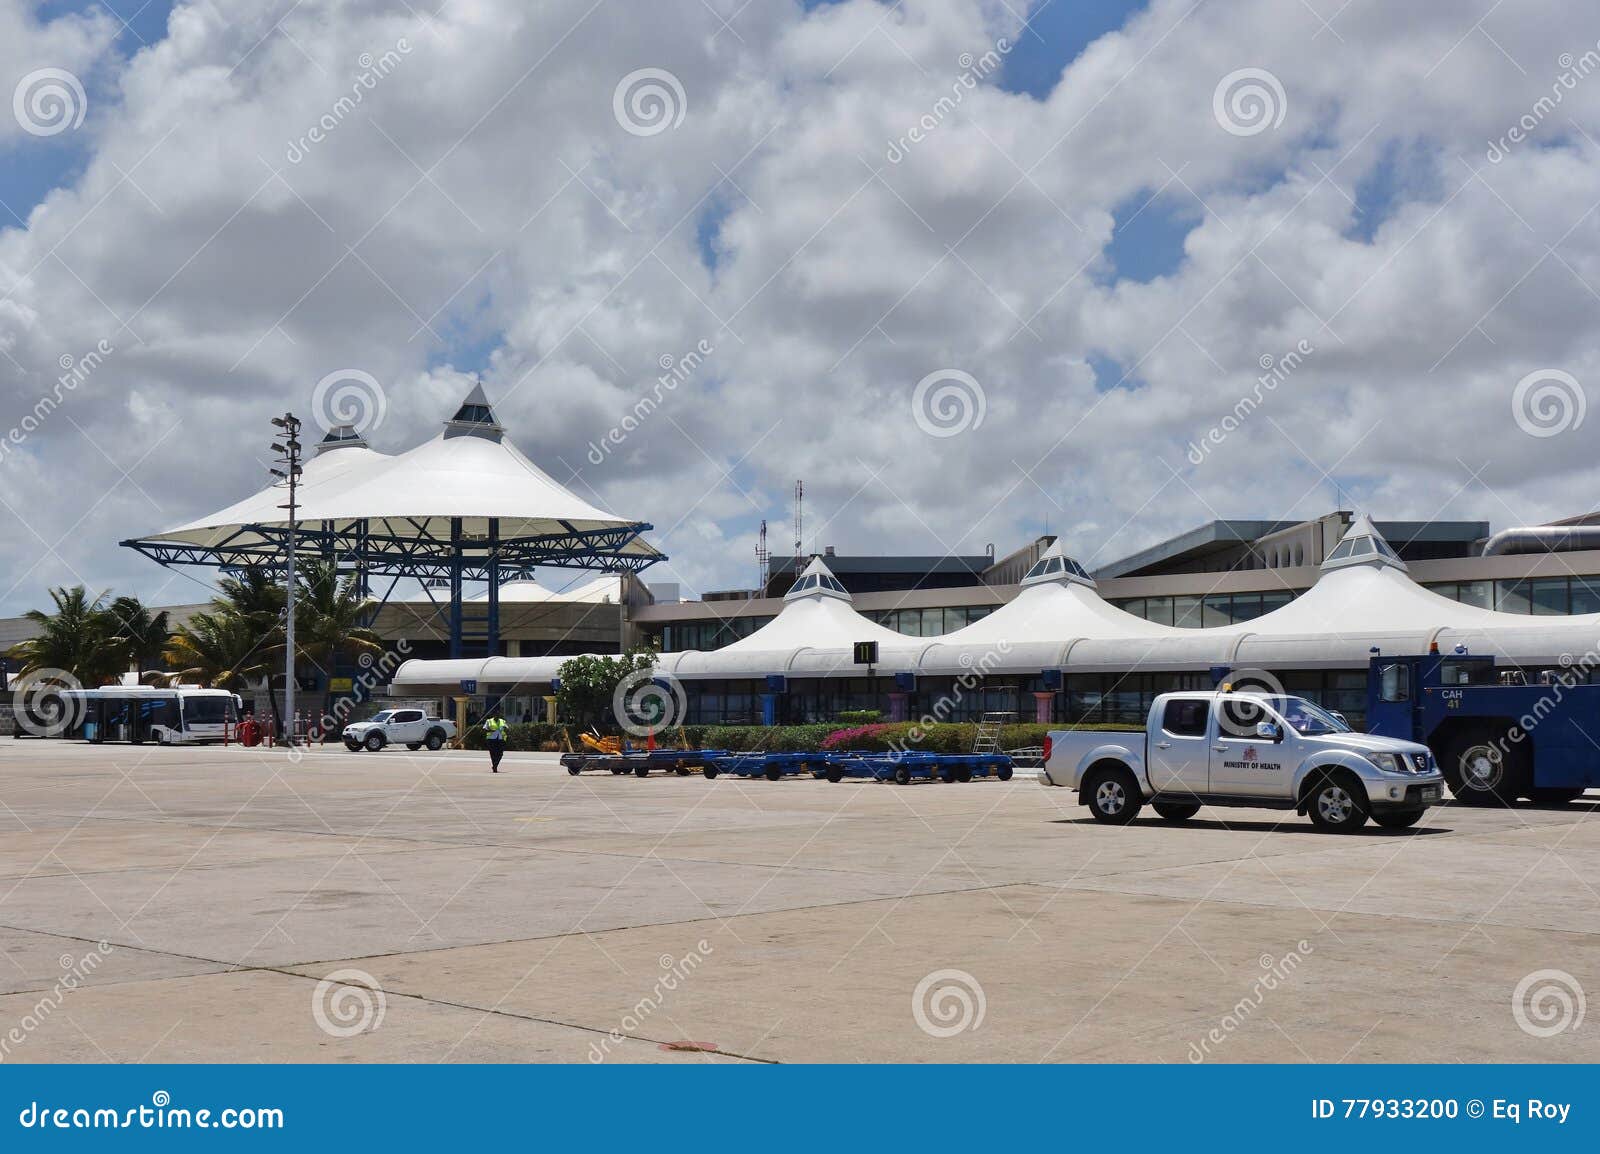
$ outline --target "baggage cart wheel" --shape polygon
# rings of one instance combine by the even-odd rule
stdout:
[[[911,780],[911,773],[908,767],[902,766],[898,766],[894,769],[893,778],[896,784],[903,785],[909,784]]]
[[[709,780],[716,778],[720,771],[714,765],[708,764],[704,768],[703,773],[704,777]]]
[[[997,769],[996,774],[999,780],[1004,781],[1009,781],[1013,776],[1013,768],[1010,766],[1002,766]]]
[[[681,777],[689,776],[691,771],[686,767],[679,765],[676,769],[676,774]]]
[[[781,769],[774,767],[767,767],[764,772],[766,779],[770,781],[779,781],[783,775]]]
[[[956,772],[953,768],[945,767],[940,769],[937,775],[937,780],[946,783],[952,783],[956,781]]]
[[[971,781],[973,773],[972,769],[967,766],[962,766],[956,772],[956,780],[961,783],[966,783]]]
[[[843,779],[843,771],[839,768],[835,766],[828,766],[824,772],[827,780],[832,783],[836,783]]]
[[[649,774],[649,766],[642,764],[634,767],[634,773],[636,777],[643,778]]]

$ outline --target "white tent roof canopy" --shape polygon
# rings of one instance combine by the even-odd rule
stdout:
[[[958,675],[976,669],[993,675],[1033,673],[1058,668],[1067,672],[1192,671],[1223,664],[1238,668],[1304,669],[1364,667],[1374,646],[1386,654],[1423,653],[1436,641],[1445,652],[1457,646],[1512,662],[1545,663],[1576,660],[1600,647],[1600,615],[1555,618],[1493,612],[1442,597],[1413,583],[1399,559],[1366,517],[1361,517],[1340,543],[1353,545],[1343,556],[1329,556],[1319,582],[1289,605],[1251,621],[1210,629],[1175,628],[1138,619],[1100,599],[1092,580],[1045,564],[1052,554],[1067,560],[1054,545],[1035,565],[1017,598],[974,624],[939,638],[912,638],[862,618],[819,558],[807,567],[800,579],[820,578],[803,590],[792,590],[780,615],[760,630],[720,650],[662,654],[657,667],[663,674],[688,678],[753,678],[776,673],[810,677],[855,675],[852,648],[856,641],[879,640],[881,673],[907,671],[932,676]],[[474,677],[509,684],[548,682],[565,658],[491,658]],[[461,663],[410,661],[396,673],[396,686],[449,683],[432,668]]]
[[[332,428],[305,462],[298,487],[297,519],[307,535],[306,552],[317,552],[316,532],[391,542],[427,542],[431,547],[476,550],[486,558],[491,533],[501,542],[551,542],[548,552],[579,555],[567,563],[597,568],[608,556],[635,570],[663,556],[641,537],[648,524],[620,517],[567,488],[533,463],[506,438],[480,383],[474,385],[438,436],[394,457],[370,449],[360,431],[347,425]],[[128,543],[166,563],[185,551],[230,551],[248,563],[251,555],[266,558],[288,524],[286,484],[276,483],[221,510]],[[561,560],[531,555],[517,563],[561,564]]]

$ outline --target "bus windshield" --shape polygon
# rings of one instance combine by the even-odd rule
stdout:
[[[187,724],[218,724],[234,719],[233,697],[224,695],[207,695],[205,696],[185,696],[182,700],[184,716]]]

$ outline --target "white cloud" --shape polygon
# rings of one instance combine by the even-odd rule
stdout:
[[[703,589],[749,582],[755,518],[787,527],[792,478],[805,477],[815,543],[854,549],[1004,551],[1045,524],[1100,561],[1212,516],[1324,512],[1335,498],[1323,468],[1380,516],[1478,515],[1504,524],[1586,509],[1597,477],[1586,429],[1539,440],[1511,423],[1514,384],[1534,368],[1557,367],[1600,389],[1593,320],[1600,303],[1600,74],[1577,81],[1525,141],[1492,164],[1485,154],[1600,37],[1600,21],[1574,0],[1540,0],[1509,9],[1348,5],[1326,29],[1304,5],[1164,1],[1083,52],[1043,101],[980,84],[893,164],[885,151],[951,93],[969,54],[1031,35],[999,4],[726,6],[727,29],[702,5],[447,3],[434,18],[367,4],[208,2],[175,10],[169,37],[128,61],[99,117],[85,170],[0,242],[0,427],[11,427],[55,380],[58,360],[109,338],[116,354],[15,452],[0,460],[2,609],[30,606],[57,580],[153,590],[168,576],[112,542],[217,508],[259,484],[266,415],[308,403],[313,384],[337,367],[371,371],[390,393],[379,447],[401,449],[432,433],[484,348],[486,383],[515,439],[554,474],[618,511],[653,521],[674,561],[659,577]],[[1107,253],[1115,215],[1152,197],[1197,219],[1178,268],[1148,284],[1113,283]],[[917,381],[943,367],[970,372],[986,390],[983,426],[949,439],[926,435],[909,408]],[[1212,117],[1216,83],[1239,68],[1269,69],[1286,93],[1283,124],[1247,138],[1229,134]],[[617,81],[643,67],[679,77],[687,104],[681,125],[645,138],[626,132],[612,114]],[[662,355],[679,356],[705,337],[716,352],[599,466],[585,452],[651,388]],[[1252,388],[1261,355],[1281,356],[1305,339],[1316,351],[1197,468],[1184,451]],[[369,88],[360,77],[404,40],[410,48]],[[702,259],[700,229],[719,219],[714,271]],[[1096,381],[1090,358],[1128,374]]]

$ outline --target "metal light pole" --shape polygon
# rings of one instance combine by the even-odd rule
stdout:
[[[288,503],[278,507],[288,509],[288,527],[286,543],[285,704],[285,726],[284,743],[293,746],[295,736],[295,615],[296,581],[295,575],[297,490],[299,475],[303,472],[300,464],[301,446],[298,435],[302,422],[287,411],[282,417],[273,418],[271,424],[281,431],[271,450],[279,454],[277,461],[283,468],[272,468],[271,474],[287,481]]]

